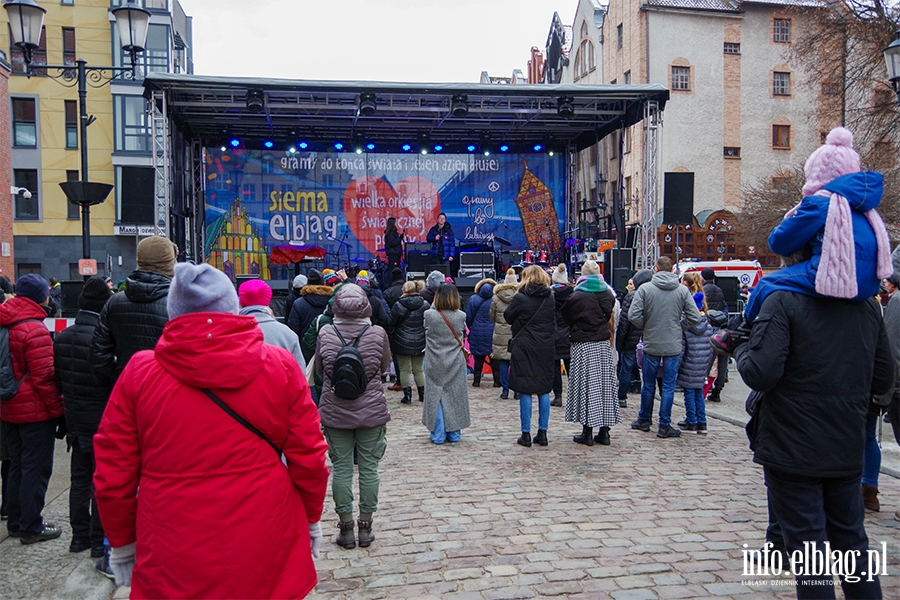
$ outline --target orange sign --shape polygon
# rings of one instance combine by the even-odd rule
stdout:
[[[90,276],[97,274],[97,261],[94,259],[79,259],[79,275]]]

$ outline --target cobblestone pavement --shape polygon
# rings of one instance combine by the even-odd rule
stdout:
[[[319,584],[310,599],[418,598],[479,599],[557,597],[625,600],[651,598],[794,598],[793,587],[771,579],[763,585],[744,585],[742,549],[758,549],[764,541],[766,506],[761,467],[752,463],[741,422],[745,389],[734,375],[720,404],[711,404],[708,436],[685,433],[681,438],[664,440],[627,428],[636,415],[637,395],[631,395],[621,425],[612,428],[612,446],[584,447],[570,441],[581,425],[564,422],[564,408],[552,408],[548,447],[523,448],[514,443],[519,434],[518,400],[501,400],[489,377],[477,388],[469,388],[473,426],[463,431],[461,443],[434,446],[421,422],[421,404],[400,405],[401,392],[387,393],[393,419],[388,426],[389,447],[382,463],[379,511],[375,514],[375,543],[368,549],[343,550],[327,540],[317,564]],[[95,572],[87,554],[68,554],[66,454],[59,449],[45,516],[66,527],[62,539],[26,547],[0,533],[0,598],[109,598],[114,587]],[[900,506],[900,480],[883,474],[880,481],[882,512],[867,514],[866,527],[873,547],[886,541],[891,576],[881,579],[886,598],[900,598],[900,523],[892,518]],[[327,538],[338,533],[330,494],[322,524]],[[114,598],[127,598],[128,588],[118,588]],[[684,410],[676,405],[672,418],[681,420]],[[894,443],[886,430],[885,446]]]

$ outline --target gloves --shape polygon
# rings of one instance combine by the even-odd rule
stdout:
[[[132,572],[135,565],[135,555],[136,541],[118,548],[111,548],[109,556],[109,565],[115,576],[115,582],[117,586],[131,586]]]
[[[61,440],[65,438],[67,434],[67,427],[65,418],[64,416],[58,418],[56,422],[55,439]]]
[[[314,558],[318,558],[320,549],[322,542],[322,530],[319,522],[309,524],[309,530],[311,550],[312,555]]]

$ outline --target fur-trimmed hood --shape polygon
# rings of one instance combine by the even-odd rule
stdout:
[[[518,288],[518,284],[511,284],[503,283],[495,286],[493,291],[494,295],[500,297],[503,301],[508,303],[517,292]]]
[[[483,285],[490,284],[495,287],[497,286],[497,282],[493,279],[488,278],[482,280],[477,283],[474,289],[474,294],[478,294]]]
[[[328,286],[322,285],[308,285],[301,288],[300,292],[301,296],[305,296],[309,294],[316,295],[328,296],[332,296],[334,288]]]

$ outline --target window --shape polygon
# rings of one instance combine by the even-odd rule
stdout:
[[[624,130],[624,152],[627,153],[631,152],[632,148],[632,133],[633,127],[626,127]]]
[[[672,66],[671,80],[671,87],[673,90],[686,91],[690,91],[690,67]]]
[[[116,139],[115,150],[130,152],[150,152],[150,131],[148,117],[146,111],[146,100],[141,96],[115,96],[115,121]]]
[[[32,55],[32,75],[46,75],[46,70],[35,70],[36,66],[47,64],[46,37],[46,28],[42,28],[41,36],[38,48],[34,49]],[[21,49],[11,44],[10,48],[9,57],[13,73],[26,73],[26,65],[24,59],[24,55]],[[12,32],[9,28],[8,35],[11,43],[12,37]]]
[[[68,65],[75,65],[76,57],[75,28],[62,28],[63,48],[63,64]]]
[[[80,215],[80,207],[77,205],[70,202],[66,198],[67,210],[67,219],[79,219]],[[78,170],[66,170],[66,182],[76,182],[80,180]]]
[[[13,145],[16,147],[37,147],[36,108],[36,103],[35,99],[29,98],[12,98],[13,122]]]
[[[66,149],[73,149],[78,148],[78,119],[77,102],[73,100],[65,100],[65,119]]]
[[[580,30],[580,37],[583,38],[588,36],[588,26],[586,22],[587,21],[583,21]]]
[[[789,96],[791,93],[790,73],[782,72],[774,72],[773,77],[773,95]]]
[[[740,43],[731,43],[725,42],[723,50],[725,54],[740,54]]]
[[[68,6],[74,5],[74,0],[61,0],[60,3],[62,5],[70,5]]]
[[[39,263],[17,263],[17,276],[20,277],[30,274],[35,274],[42,275],[42,265]]]
[[[623,39],[624,35],[623,30],[623,24],[619,24],[616,29],[617,35],[617,50],[621,50],[623,47]]]
[[[790,148],[790,125],[772,125],[772,146],[775,148]]]
[[[631,78],[631,74],[630,70],[626,72],[625,72],[623,76],[623,84],[625,85],[629,85],[632,83]]]
[[[138,53],[136,59],[136,80],[140,82],[149,72],[169,72],[169,29],[167,25],[151,24],[148,29],[145,52]],[[114,66],[130,66],[130,57],[126,51],[120,49],[115,56]],[[117,29],[113,23],[113,47],[121,48]]]
[[[588,40],[583,40],[580,45],[575,57],[574,70],[574,79],[577,80],[585,76],[590,72],[594,71],[596,67],[596,62],[593,44]]]
[[[723,152],[724,157],[729,158],[740,158],[740,147],[724,147]]]
[[[790,43],[791,39],[791,19],[775,18],[773,28],[773,41],[779,43]]]
[[[148,10],[168,10],[168,0],[137,0],[137,4]],[[125,5],[128,0],[111,0],[111,7],[114,8]]]
[[[39,219],[38,208],[38,174],[37,170],[31,169],[13,169],[14,184],[16,187],[25,188],[31,193],[31,197],[26,199],[22,193],[15,195],[15,219],[20,220],[35,220]]]

